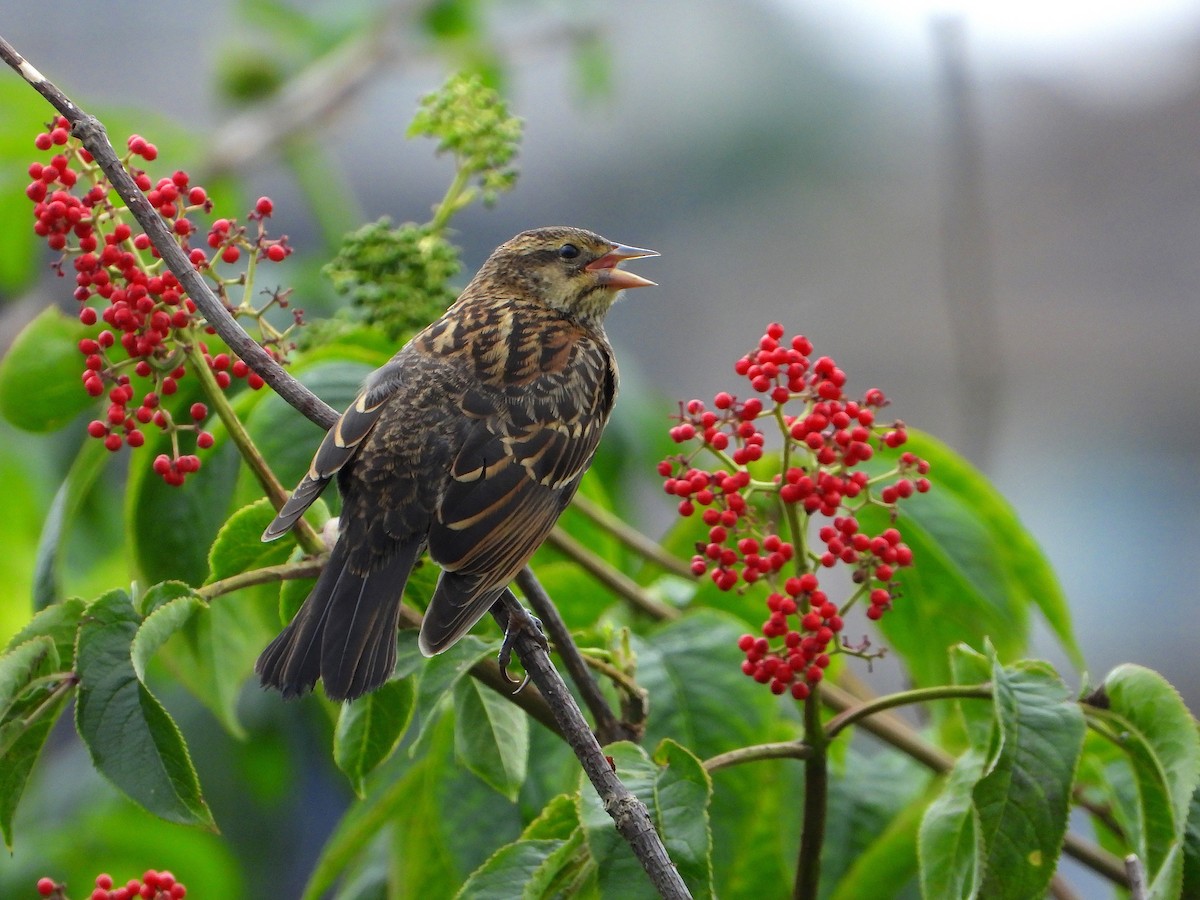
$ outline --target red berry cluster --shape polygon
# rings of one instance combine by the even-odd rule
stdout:
[[[57,150],[48,163],[33,162],[26,194],[34,204],[35,232],[64,257],[55,265],[61,275],[68,258],[74,270],[80,322],[100,329],[78,343],[86,362],[81,377],[85,391],[94,398],[108,393],[105,415],[89,424],[88,433],[116,452],[124,443],[136,448],[145,443],[144,427],[150,424],[171,436],[172,453],[153,467],[169,484],[183,484],[184,475],[199,469],[199,458],[180,451],[180,434],[193,433],[199,450],[212,445],[197,422],[181,422],[164,403],[188,372],[187,352],[198,346],[219,387],[227,388],[234,378],[244,379],[251,389],[261,388],[263,379],[225,351],[211,354],[198,337],[212,332],[145,234],[133,234],[129,212],[119,201],[91,155],[70,136],[67,119],[60,117],[34,141],[39,150]],[[253,236],[233,220],[217,219],[206,234],[210,252],[189,244],[198,229],[191,216],[211,213],[213,205],[204,188],[194,184],[183,170],[155,182],[132,162],[137,158],[149,162],[157,158],[157,147],[136,134],[129,139],[123,163],[151,205],[166,220],[196,269],[205,275],[233,314],[256,318],[268,350],[278,357],[289,348],[262,317],[270,306],[287,307],[286,292],[276,292],[261,310],[229,302],[227,286],[248,283],[251,273],[226,278],[217,263],[237,263],[244,252],[252,252],[251,260],[283,261],[291,251],[286,238],[270,239],[262,223],[274,211],[270,199],[261,197],[248,217],[257,227]]]
[[[131,879],[123,885],[115,886],[113,878],[107,874],[98,875],[95,880],[95,888],[89,896],[89,900],[134,900],[138,898],[145,900],[182,900],[187,894],[187,887],[181,882],[177,881],[170,871],[147,870],[140,879]],[[65,885],[44,877],[38,880],[36,887],[38,894],[43,897],[52,897],[58,900],[66,900]]]
[[[889,403],[881,390],[871,389],[858,400],[845,395],[846,375],[829,356],[812,359],[813,345],[803,335],[785,341],[783,326],[772,323],[756,349],[736,362],[734,372],[748,380],[752,395],[742,399],[728,392],[717,393],[710,407],[696,399],[683,404],[670,433],[675,443],[699,445],[665,460],[658,467],[666,492],[679,498],[680,516],[700,515],[708,529],[707,541],[697,543],[691,569],[697,576],[708,574],[720,589],[728,591],[764,580],[770,587],[762,636],[744,635],[738,645],[747,656],[742,670],[777,693],[788,691],[799,700],[808,696],[835,652],[865,652],[835,643],[846,611],[861,600],[867,604],[867,617],[877,621],[896,597],[895,571],[912,564],[912,554],[894,526],[875,536],[862,531],[855,513],[870,503],[894,510],[898,501],[929,490],[928,463],[907,451],[890,473],[873,476],[860,467],[883,448],[897,449],[908,440],[903,422],[879,423],[878,412]],[[840,564],[850,567],[857,590],[840,608],[820,590],[816,571]],[[767,444],[764,428],[774,425],[783,442],[773,476],[758,477]],[[816,529],[824,551],[807,549],[807,522],[817,514],[832,521]],[[696,465],[701,452],[716,458],[718,465],[710,470]]]

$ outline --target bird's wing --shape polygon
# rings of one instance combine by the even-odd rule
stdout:
[[[326,434],[315,454],[308,471],[262,536],[262,542],[272,541],[286,533],[323,491],[331,479],[349,462],[354,458],[363,442],[375,427],[384,408],[402,383],[401,376],[402,359],[400,354],[371,376],[362,390]]]
[[[430,554],[447,572],[478,576],[479,592],[507,585],[540,544],[575,491],[598,445],[615,395],[615,372],[607,346],[593,341],[581,341],[559,371],[549,371],[521,385],[496,390],[485,384],[469,389],[463,400],[463,410],[473,422],[451,467],[451,478],[429,535]]]

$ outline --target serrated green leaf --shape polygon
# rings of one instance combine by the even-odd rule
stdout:
[[[1172,896],[1182,883],[1184,859],[1183,848],[1192,799],[1200,779],[1200,741],[1193,718],[1174,688],[1156,672],[1129,663],[1111,671],[1101,689],[1107,708],[1089,708],[1089,715],[1105,724],[1107,733],[1127,755],[1133,772],[1137,803],[1136,808],[1126,814],[1138,854],[1147,870],[1149,896]]]
[[[79,631],[76,653],[76,670],[79,677],[76,705],[76,726],[98,771],[147,810],[169,821],[213,827],[213,820],[200,792],[200,786],[181,733],[167,712],[138,678],[130,654],[140,621],[125,591],[114,590],[89,605]]]
[[[521,831],[518,810],[453,759],[453,726],[447,717],[440,717],[427,738],[428,751],[414,761],[408,754],[393,754],[377,775],[378,788],[350,807],[323,850],[303,895],[308,900],[322,897],[342,873],[348,870],[376,838],[389,829],[394,846],[391,855],[390,890],[398,897],[447,896],[449,885],[459,885],[501,845],[515,839]]]
[[[70,598],[50,606],[36,614],[9,642],[7,649],[11,649],[39,635],[48,636],[54,641],[61,666],[68,667],[73,664],[76,633],[86,605],[81,598]]]
[[[985,776],[974,786],[973,799],[980,821],[979,836],[983,846],[985,871],[981,891],[984,896],[1017,900],[1043,895],[1053,875],[1068,823],[1073,779],[1085,732],[1083,714],[1053,669],[1047,663],[1026,660],[1011,667],[994,666],[992,684],[1001,744]]]
[[[417,734],[410,751],[410,756],[425,749],[423,745],[431,726],[437,719],[439,709],[451,694],[457,682],[468,675],[470,668],[491,652],[491,648],[472,635],[467,635],[448,650],[428,660],[421,670],[416,700],[416,714],[419,725]]]
[[[1025,651],[1029,636],[1029,609],[1038,607],[1073,663],[1082,669],[1082,657],[1074,638],[1067,603],[1049,562],[1008,503],[982,474],[941,442],[911,429],[905,448],[930,461],[933,490],[904,502],[895,524],[914,554],[914,566],[897,572],[902,594],[879,624],[888,642],[902,657],[918,686],[945,684],[949,679],[945,652],[959,641],[978,648],[986,637],[993,641],[1002,661],[1015,659]],[[864,530],[875,534],[892,523],[885,509],[872,507],[858,515]],[[871,471],[881,471],[892,465],[899,451],[884,451],[871,462]]]
[[[940,794],[928,808],[921,822],[918,843],[922,896],[944,900],[976,897],[980,883],[982,864],[978,817],[972,801],[972,790],[984,771],[985,751],[972,748],[959,757]]]
[[[261,541],[262,533],[274,518],[276,513],[269,500],[265,497],[236,511],[221,527],[210,549],[208,558],[209,572],[208,583],[255,569],[286,562],[291,551],[290,542],[280,541],[265,543]]]
[[[33,637],[0,654],[0,722],[4,722],[11,718],[11,708],[35,678],[58,671],[59,661],[54,640],[48,636],[43,635]]]
[[[512,900],[517,897],[526,900],[555,896],[550,890],[562,873],[563,869],[573,863],[583,842],[582,832],[578,832],[574,840],[548,839],[523,839],[501,848],[481,867],[474,872],[455,896],[459,900]]]
[[[54,633],[60,630],[62,618],[50,622],[45,613],[34,619],[35,628],[27,627],[0,658],[0,692],[7,696],[0,698],[0,774],[0,831],[9,850],[13,847],[13,817],[28,778],[48,735],[71,695],[68,691],[54,692],[60,685],[48,684],[40,689],[27,690],[33,677],[61,670],[62,661]],[[67,648],[68,659],[72,650]],[[43,633],[31,633],[43,629]]]
[[[1003,668],[992,653],[993,729],[968,728],[973,746],[959,759],[942,793],[930,807],[921,826],[920,853],[922,892],[927,896],[1013,898],[1041,897],[1053,874],[1066,829],[1072,783],[1085,732],[1081,711],[1048,664],[1028,660]],[[977,655],[960,650],[955,668],[974,681],[978,676]]]
[[[143,618],[148,616],[160,608],[180,598],[189,597],[199,600],[198,596],[190,586],[180,581],[165,581],[154,585],[141,594],[134,598],[134,611]]]
[[[458,760],[482,780],[514,803],[525,780],[529,753],[529,718],[519,707],[473,678],[460,678],[454,686],[455,726],[455,749]]]
[[[676,740],[704,759],[737,747],[774,740],[794,739],[798,734],[797,723],[787,721],[778,699],[740,671],[744,655],[736,645],[746,626],[729,615],[710,610],[698,610],[657,630],[650,641],[634,637],[633,644],[638,660],[637,682],[649,692],[653,705],[644,742],[653,745],[665,738]],[[719,786],[712,799],[713,858],[718,893],[730,896],[768,894],[793,877],[798,826],[789,792],[799,792],[803,768],[788,762],[769,762],[720,770],[715,777]]]
[[[139,681],[145,682],[146,667],[153,656],[194,614],[205,608],[204,602],[197,596],[190,592],[156,604],[137,627],[130,648],[130,657],[135,675]]]
[[[407,678],[400,680],[390,680],[374,691],[349,703],[342,704],[335,729],[333,751],[334,761],[350,781],[357,795],[364,798],[366,791],[366,777],[391,755],[406,731],[413,715],[415,694],[413,679]]]
[[[87,330],[78,320],[67,316],[55,306],[43,311],[19,333],[0,363],[0,414],[17,427],[33,433],[57,430],[95,402],[81,387],[79,377],[83,369],[83,358],[77,345]]]

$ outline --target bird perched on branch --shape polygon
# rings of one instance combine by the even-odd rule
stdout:
[[[576,490],[593,457],[617,394],[617,367],[601,323],[620,291],[654,283],[618,267],[624,261],[657,253],[621,245],[579,228],[551,227],[524,232],[498,247],[449,309],[367,379],[361,393],[328,432],[304,477],[261,538],[268,542],[286,533],[336,474],[342,498],[339,537],[314,588],[289,625],[262,653],[255,667],[263,684],[291,697],[312,689],[319,677],[332,700],[353,699],[382,685],[393,674],[402,590],[423,549],[443,568],[420,631],[419,648],[428,657],[449,648],[489,610],[547,535]]]

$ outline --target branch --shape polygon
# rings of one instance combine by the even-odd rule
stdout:
[[[517,576],[516,582],[533,608],[558,652],[581,697],[595,720],[597,737],[602,745],[618,740],[637,740],[641,737],[622,725],[610,708],[572,639],[565,623],[530,567],[526,566]]]
[[[679,611],[655,599],[630,577],[609,565],[600,557],[557,526],[547,538],[546,544],[553,547],[566,555],[611,591],[627,601],[633,607],[657,621],[669,621],[679,618]]]
[[[955,699],[972,698],[987,699],[992,697],[992,689],[990,684],[964,685],[949,685],[903,691],[870,700],[844,710],[826,723],[825,728],[827,738],[832,739],[843,729],[875,713],[905,705],[943,699]]]
[[[738,748],[718,755],[704,761],[703,766],[710,774],[721,769],[750,762],[771,759],[790,759],[805,760],[811,755],[811,749],[803,741],[791,741],[762,744]]]
[[[629,844],[661,896],[670,900],[692,897],[670,859],[644,804],[626,788],[616,774],[558,672],[538,638],[525,628],[516,633],[515,649],[525,670],[547,700],[564,738],[571,747],[621,835]],[[510,589],[502,597],[511,617],[526,615]]]
[[[582,514],[603,529],[611,534],[627,547],[648,561],[666,571],[692,581],[696,579],[688,564],[664,550],[660,544],[631,526],[618,516],[578,492],[571,502],[571,508]]]

